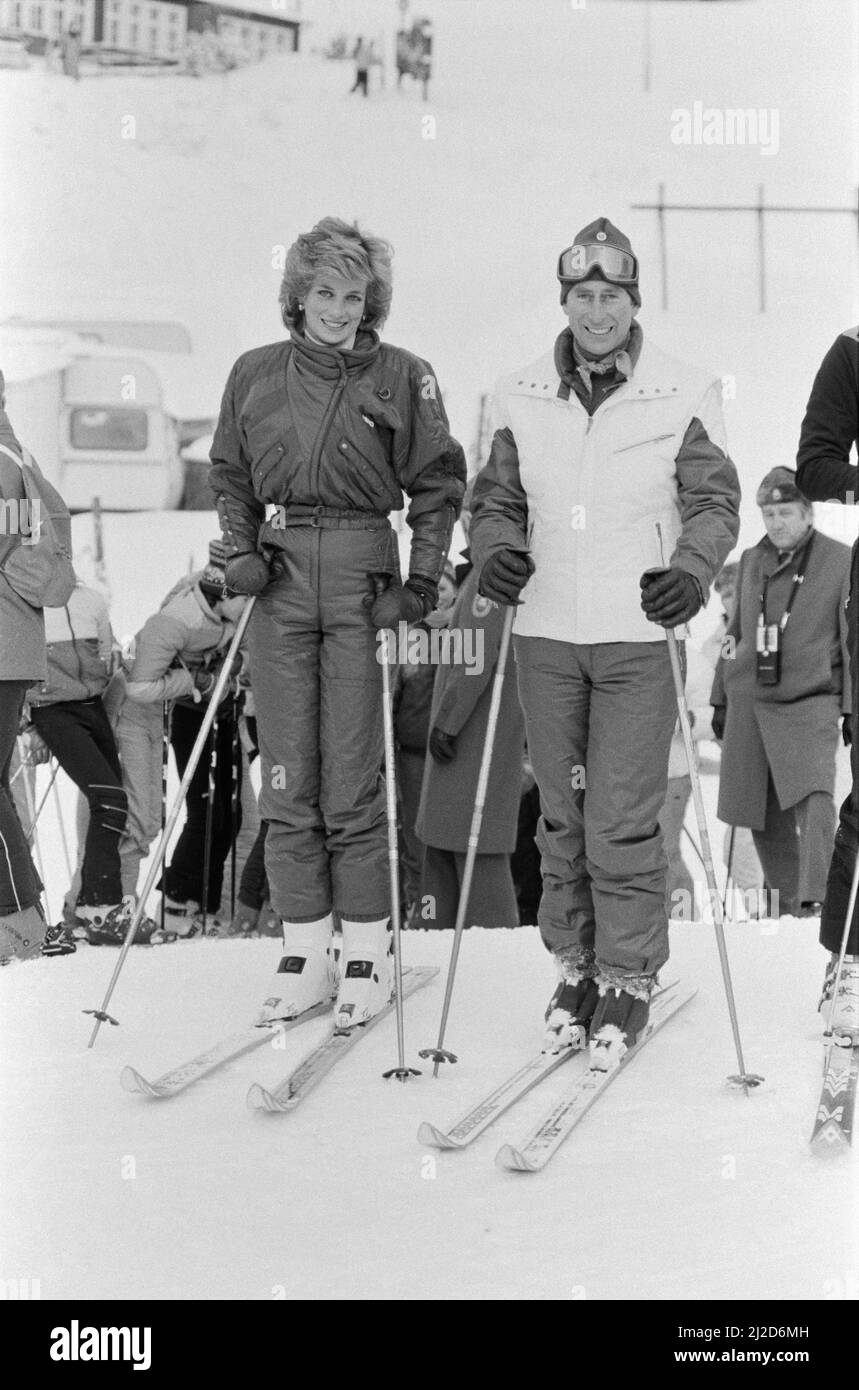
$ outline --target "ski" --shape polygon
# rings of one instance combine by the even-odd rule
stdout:
[[[396,1008],[393,1000],[367,1022],[349,1030],[331,1032],[325,1040],[302,1059],[296,1068],[270,1091],[257,1083],[251,1086],[247,1096],[247,1103],[250,1108],[277,1113],[293,1110],[347,1052]],[[430,982],[439,972],[438,967],[412,967],[403,971],[403,996],[404,1000]]]
[[[851,1146],[857,1087],[859,1079],[859,1047],[851,1044],[849,1038],[840,1043],[836,1037],[830,1042],[826,1057],[823,1082],[810,1144],[816,1154],[833,1154],[843,1152]]]
[[[559,1053],[543,1052],[535,1055],[500,1083],[498,1087],[482,1098],[445,1130],[425,1121],[420,1125],[417,1135],[419,1142],[443,1149],[455,1150],[466,1147],[494,1123],[497,1119],[562,1065],[574,1057],[580,1057],[588,1044],[584,1030],[579,1028],[580,1037],[577,1044]],[[654,992],[653,998],[662,997],[677,986],[675,981]]]
[[[257,1025],[223,1039],[205,1051],[150,1082],[131,1066],[124,1067],[120,1077],[121,1085],[126,1091],[143,1094],[151,1098],[167,1098],[175,1095],[211,1072],[271,1041],[275,1036],[311,1019],[331,1012],[334,999],[314,1006],[293,1019],[271,1024]]]
[[[521,1171],[539,1171],[544,1167],[581,1119],[617,1076],[635,1057],[660,1028],[695,996],[696,989],[672,989],[653,999],[647,1030],[612,1069],[602,1072],[589,1067],[563,1098],[554,1105],[528,1137],[518,1146],[504,1144],[496,1154],[496,1163],[502,1168]]]
[[[475,1104],[445,1131],[426,1121],[420,1124],[417,1135],[419,1142],[443,1149],[455,1150],[466,1147],[494,1123],[497,1118],[562,1065],[575,1056],[581,1056],[582,1049],[586,1044],[584,1039],[576,1046],[567,1048],[559,1053],[541,1053],[533,1057],[503,1081],[498,1087]]]

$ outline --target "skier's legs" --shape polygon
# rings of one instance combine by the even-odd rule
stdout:
[[[584,803],[587,866],[591,878],[596,926],[595,942],[598,965],[633,975],[653,975],[668,958],[668,931],[666,909],[666,860],[658,821],[666,796],[668,755],[677,713],[667,642],[599,644],[591,648],[592,689]]]
[[[216,913],[221,900],[226,862],[229,857],[232,843],[232,795],[233,773],[232,760],[235,711],[232,701],[224,701],[220,707],[217,724],[215,781],[211,823],[211,841],[207,904],[210,912]],[[241,826],[241,801],[240,796],[237,811],[237,831]]]
[[[425,754],[414,749],[398,748],[397,753],[398,798],[400,810],[400,836],[401,896],[406,903],[416,903],[419,894],[424,848],[416,833],[415,828],[426,761]]]
[[[587,755],[591,685],[578,655],[583,649],[564,642],[532,637],[514,637],[520,703],[524,712],[528,752],[540,795],[541,814],[535,839],[540,852],[543,889],[538,916],[542,938],[549,951],[574,953],[578,948],[594,946],[594,908],[585,856],[584,819],[584,772]]]
[[[415,919],[415,926],[440,929],[453,929],[455,925],[459,893],[459,877],[454,852],[426,845],[424,852],[423,868],[418,909]]]
[[[128,814],[125,831],[120,840],[120,854],[123,894],[136,895],[141,865],[160,832],[161,810],[162,709],[160,703],[145,704],[126,699],[117,719],[116,734],[128,802]]]
[[[324,820],[335,911],[354,922],[373,921],[389,916],[391,910],[384,783],[382,772],[384,750],[380,650],[366,600],[372,591],[369,576],[380,570],[379,555],[386,555],[391,533],[387,526],[382,530],[321,530],[321,605],[323,632],[320,666],[320,703],[319,744],[321,756],[320,807]]]
[[[314,538],[320,534],[311,527],[295,527],[286,532],[288,544],[275,561],[280,576],[258,597],[249,626],[249,645],[261,764],[260,816],[269,823],[265,848],[265,863],[274,911],[282,918],[294,922],[316,922],[326,917],[331,908],[331,880],[320,805],[319,654],[321,641],[316,587],[319,570]]]
[[[33,708],[31,713],[34,724],[61,766],[87,798],[90,814],[81,879],[81,903],[90,906],[119,904],[123,897],[118,843],[126,824],[127,804],[115,741],[100,699],[73,701]]]
[[[16,740],[21,710],[29,682],[0,680],[0,916],[10,916],[39,902],[41,886],[11,794],[9,778],[12,755]],[[21,776],[27,776],[26,768]]]
[[[659,817],[666,857],[668,862],[666,894],[669,915],[677,919],[691,920],[694,915],[694,882],[682,854],[682,837],[686,811],[691,795],[691,779],[688,773],[681,776],[669,778],[666,799]]]
[[[188,787],[185,799],[186,821],[163,876],[163,888],[168,896],[178,902],[201,902],[206,810],[208,790],[208,753],[205,745]],[[205,713],[204,708],[196,709],[177,704],[173,708],[171,727],[171,743],[180,780],[184,777]]]

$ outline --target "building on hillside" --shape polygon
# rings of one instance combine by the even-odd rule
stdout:
[[[253,56],[263,57],[270,53],[298,51],[301,26],[301,0],[258,0],[255,5],[204,3],[200,0],[0,0],[0,35],[24,38],[31,51],[43,52],[49,42],[56,42],[74,21],[80,25],[85,48],[119,51],[160,59],[177,59],[183,52],[190,34],[215,31],[219,38]]]

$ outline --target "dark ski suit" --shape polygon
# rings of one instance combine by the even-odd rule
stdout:
[[[377,920],[390,912],[383,778],[382,676],[377,635],[370,617],[375,575],[400,580],[396,538],[387,517],[410,497],[407,519],[413,533],[409,575],[437,584],[464,489],[466,460],[451,434],[431,366],[403,350],[381,343],[375,333],[359,332],[354,349],[341,351],[308,341],[301,335],[245,353],[235,364],[227,384],[213,444],[210,478],[229,555],[260,549],[270,560],[272,579],[257,601],[249,629],[250,672],[257,714],[262,770],[260,814],[269,823],[265,863],[275,912],[291,922],[319,920],[333,909],[351,920]]]

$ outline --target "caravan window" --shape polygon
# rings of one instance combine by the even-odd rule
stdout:
[[[71,411],[70,422],[70,441],[73,448],[85,450],[142,451],[148,447],[148,418],[145,410],[128,408],[76,408]]]

